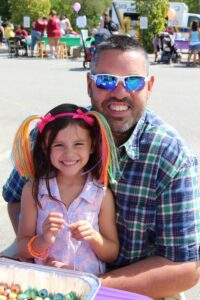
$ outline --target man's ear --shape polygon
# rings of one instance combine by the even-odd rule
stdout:
[[[153,75],[150,77],[150,79],[147,84],[148,84],[148,89],[149,95],[150,97],[150,93],[152,92],[152,89],[154,84],[155,78]]]
[[[91,88],[92,80],[90,79],[89,72],[87,74],[87,88],[89,98],[91,95]]]

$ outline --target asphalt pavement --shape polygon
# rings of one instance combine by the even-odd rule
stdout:
[[[61,103],[67,102],[76,103],[83,106],[90,103],[87,93],[86,84],[86,76],[87,70],[83,69],[83,58],[55,60],[36,58],[8,58],[7,53],[0,51],[0,101],[1,105],[0,114],[0,187],[2,187],[12,168],[10,156],[10,151],[14,134],[21,121],[28,115],[33,114],[43,114],[53,107]],[[149,103],[149,107],[155,111],[170,124],[177,129],[191,146],[200,161],[200,120],[199,116],[200,110],[200,100],[199,102],[200,88],[199,80],[200,76],[200,68],[187,68],[184,63],[167,65],[161,64],[153,64],[153,55],[150,55],[151,67],[151,73],[155,75],[155,85]],[[0,208],[1,212],[0,223],[0,251],[9,246],[15,236],[7,214],[6,204],[0,196]],[[186,300],[200,300],[200,285],[186,293]]]

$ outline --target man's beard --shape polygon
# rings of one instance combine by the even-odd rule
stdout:
[[[116,121],[115,121],[116,119],[112,121],[112,117],[104,111],[103,106],[100,111],[97,106],[95,104],[97,101],[92,100],[93,98],[91,93],[90,97],[91,96],[92,109],[97,111],[103,115],[108,123],[110,127],[113,134],[116,135],[120,135],[127,132],[132,128],[134,128],[137,122],[138,121],[133,119],[135,118],[130,119],[130,121],[127,121],[125,124],[122,123],[123,121],[124,120],[119,117],[118,120],[119,123],[121,119],[121,124],[123,124],[124,125],[119,126],[115,125]],[[112,100],[108,100],[109,102],[113,101],[113,99]],[[124,101],[118,101],[119,103]],[[129,101],[125,100],[123,100],[127,102]],[[116,103],[116,100],[115,101]]]

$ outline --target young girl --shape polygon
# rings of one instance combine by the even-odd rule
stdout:
[[[115,213],[113,195],[107,187],[108,179],[113,180],[113,174],[118,172],[116,152],[109,127],[103,116],[96,112],[89,112],[85,109],[71,104],[63,104],[56,107],[43,117],[33,116],[25,120],[17,131],[13,146],[13,157],[17,168],[21,175],[30,179],[23,189],[21,203],[21,212],[19,224],[18,237],[19,256],[25,259],[34,258],[36,263],[59,267],[76,269],[97,274],[105,272],[105,262],[111,262],[117,258],[119,246],[115,221]],[[36,125],[38,129],[32,152],[30,148],[28,126],[34,119],[41,119]]]

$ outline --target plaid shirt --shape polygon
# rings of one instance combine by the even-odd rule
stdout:
[[[173,261],[179,262],[199,260],[200,244],[200,201],[198,185],[198,167],[197,160],[181,138],[174,130],[160,119],[152,112],[147,109],[142,116],[129,140],[123,145],[119,147],[120,165],[121,173],[118,177],[117,182],[111,186],[116,198],[116,207],[117,223],[120,241],[120,252],[118,258],[111,267],[127,265],[147,257],[156,255],[165,257]],[[19,201],[22,187],[25,181],[19,177],[16,171],[14,170],[3,189],[3,195],[6,201]]]

